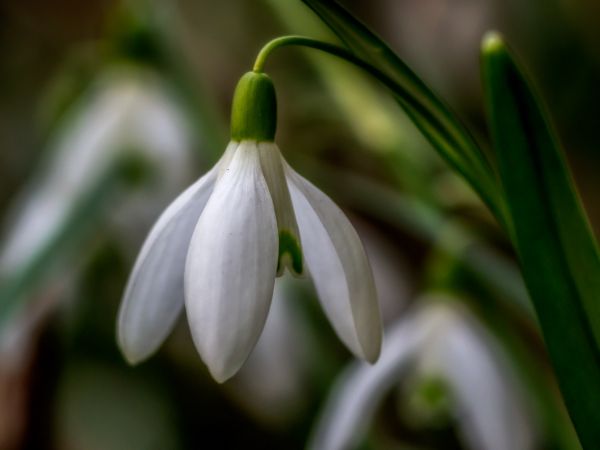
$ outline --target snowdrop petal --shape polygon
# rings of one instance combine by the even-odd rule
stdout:
[[[277,226],[271,197],[261,169],[257,146],[245,146],[238,149],[227,169],[223,171],[199,220],[191,241],[185,269],[185,289],[186,311],[195,345],[214,378],[221,383],[236,373],[244,362],[258,339],[265,323],[272,297],[277,264]]]
[[[445,304],[431,303],[402,318],[388,333],[379,361],[373,367],[363,363],[356,363],[349,367],[336,384],[313,432],[309,448],[323,450],[338,450],[354,448],[359,444],[384,396],[400,381],[405,373],[419,367],[421,373],[440,377],[447,382],[457,409],[456,418],[460,432],[468,448],[475,450],[505,450],[512,449],[527,450],[535,447],[535,434],[524,403],[520,401],[518,385],[510,383],[511,378],[500,364],[489,336],[461,310]]]
[[[377,359],[380,351],[382,327],[372,272],[364,249],[356,232],[347,218],[331,199],[294,171],[286,163],[285,167],[288,184],[299,226],[306,263],[325,312],[341,340],[358,356],[371,362]]]
[[[516,378],[507,365],[502,364],[502,353],[492,340],[491,336],[468,315],[460,310],[448,311],[451,315],[443,327],[437,329],[425,357],[428,370],[445,379],[453,393],[459,430],[466,444],[473,450],[507,450],[516,449],[525,450],[535,448],[535,433]]]
[[[286,266],[293,275],[301,275],[303,271],[303,262],[299,231],[286,180],[280,150],[274,142],[260,142],[258,145],[262,169],[273,201],[278,228],[279,238],[279,247],[278,276],[282,275]],[[246,145],[255,145],[253,142]]]
[[[138,90],[131,81],[113,84],[101,84],[76,105],[72,119],[59,128],[51,143],[51,158],[37,174],[17,200],[10,215],[9,233],[3,240],[6,244],[0,253],[0,274],[9,274],[22,269],[53,238],[80,197],[82,192],[87,192],[109,167],[114,162],[116,149],[121,139],[123,126],[126,122],[139,96]]]
[[[361,362],[354,363],[339,377],[321,414],[312,435],[308,448],[316,450],[342,450],[356,448],[369,426],[373,416],[384,395],[400,380],[402,374],[409,369],[436,323],[429,321],[421,311],[403,317],[387,335],[380,358],[374,366]]]
[[[220,162],[215,167],[186,190],[164,211],[150,232],[137,259],[128,283],[120,309],[118,325],[118,341],[122,351],[130,363],[136,363],[147,358],[159,347],[171,330],[182,309],[184,301],[183,284],[183,276],[187,251],[193,231],[211,193],[219,170],[219,165],[228,163],[238,144],[229,144]]]

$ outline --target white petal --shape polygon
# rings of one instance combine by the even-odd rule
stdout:
[[[105,172],[114,162],[123,127],[137,98],[137,92],[131,82],[114,84],[101,83],[76,104],[70,116],[74,118],[61,126],[52,140],[48,154],[52,156],[36,175],[16,201],[12,210],[9,214],[10,222],[8,234],[3,240],[6,244],[0,253],[0,274],[10,274],[22,269],[50,242],[63,225],[65,219],[80,199],[82,194],[88,192]]]
[[[312,435],[308,448],[316,450],[342,450],[356,448],[370,424],[376,410],[385,394],[400,380],[403,373],[408,370],[432,330],[433,323],[420,311],[403,317],[387,335],[380,358],[375,365],[358,362],[352,364],[338,379],[322,412]]]
[[[194,342],[202,358],[217,381],[222,382],[234,375],[239,369],[256,343],[264,326],[272,296],[277,263],[277,228],[273,205],[260,165],[257,146],[251,146],[238,149],[228,167],[222,173],[218,181],[194,232],[188,254],[185,273],[185,288],[186,310]]]
[[[488,333],[470,316],[461,310],[447,311],[450,315],[443,326],[435,330],[435,336],[427,346],[426,362],[429,370],[444,378],[452,391],[455,402],[455,411],[460,433],[468,446],[474,450],[509,450],[514,449],[527,450],[535,447],[535,434],[526,405],[522,396],[522,387],[518,385],[517,379],[503,359],[504,355]]]
[[[7,215],[8,227],[0,249],[0,279],[23,269],[38,257],[39,252],[50,244],[65,226],[72,211],[91,190],[98,189],[98,184],[124,153],[135,153],[153,168],[160,167],[160,182],[144,184],[143,189],[127,191],[112,208],[109,219],[117,224],[121,233],[124,227],[138,228],[139,223],[156,215],[157,196],[168,194],[167,199],[181,190],[182,175],[189,169],[190,132],[182,114],[166,89],[155,75],[140,69],[117,67],[101,73],[88,91],[76,102],[49,141],[48,158],[17,197]]]
[[[262,142],[258,145],[262,169],[273,201],[279,236],[279,253],[278,276],[282,275],[285,267],[294,275],[301,275],[303,271],[303,265],[299,231],[286,180],[281,153],[276,144],[272,142]]]
[[[511,376],[499,366],[490,337],[472,321],[453,306],[439,303],[432,303],[402,318],[387,335],[379,361],[373,367],[363,363],[355,363],[346,370],[337,382],[314,430],[309,448],[317,450],[340,450],[354,448],[359,444],[384,396],[391,390],[414,365],[426,363],[431,375],[443,378],[449,385],[457,405],[456,417],[462,437],[466,439],[466,445],[473,450],[507,450],[512,449],[527,450],[535,448],[535,434],[525,406],[518,396],[519,389],[509,383]]]
[[[118,341],[121,349],[129,362],[136,363],[150,356],[164,340],[172,328],[181,311],[184,302],[183,287],[183,276],[187,251],[193,231],[211,193],[221,164],[228,163],[238,144],[231,143],[227,148],[219,163],[200,179],[181,194],[162,214],[150,232],[137,259],[128,283],[120,309],[118,325]]]
[[[372,362],[376,360],[380,352],[382,328],[373,276],[365,251],[356,232],[347,218],[331,199],[294,171],[286,164],[285,168],[289,187],[300,230],[305,261],[326,314],[341,340],[358,356]]]

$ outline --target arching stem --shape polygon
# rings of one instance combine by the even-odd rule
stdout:
[[[414,121],[415,116],[427,118],[427,126],[414,122],[436,149],[445,144],[446,150],[438,150],[443,157],[449,162],[452,167],[465,177],[506,230],[510,230],[505,213],[504,204],[497,191],[494,182],[490,177],[489,170],[466,156],[460,161],[458,155],[453,155],[454,149],[462,147],[460,141],[462,134],[455,127],[449,126],[446,120],[435,113],[423,103],[422,99],[403,84],[398,82],[368,62],[358,57],[350,51],[337,45],[301,36],[291,35],[277,38],[267,43],[260,51],[255,61],[253,72],[262,73],[268,57],[275,49],[291,46],[296,46],[312,48],[337,57],[356,66],[375,78],[390,90],[407,113]],[[432,138],[432,128],[440,131],[443,142]]]
[[[382,82],[386,86],[391,88],[397,86],[393,80],[375,67],[363,60],[357,57],[347,49],[333,44],[301,36],[292,35],[290,36],[285,36],[274,39],[266,44],[260,51],[256,58],[253,70],[259,73],[263,72],[268,56],[276,49],[289,46],[297,46],[311,48],[330,54],[347,61],[361,68]]]

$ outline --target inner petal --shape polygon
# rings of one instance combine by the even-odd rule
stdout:
[[[258,145],[262,170],[273,201],[279,236],[279,256],[277,270],[277,276],[281,276],[286,268],[295,276],[303,275],[304,267],[302,249],[296,218],[286,180],[280,150],[274,142],[261,142],[257,144],[248,142],[247,145]]]

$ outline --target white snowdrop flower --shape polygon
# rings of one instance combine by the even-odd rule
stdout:
[[[119,207],[112,209],[113,216],[128,226],[142,221],[151,213],[156,214],[156,204],[165,193],[172,194],[181,184],[190,165],[191,134],[186,121],[161,81],[152,72],[137,68],[116,67],[101,75],[91,89],[69,112],[69,119],[57,131],[50,143],[49,158],[16,201],[10,213],[0,253],[0,276],[7,277],[26,266],[55,237],[80,199],[94,187],[123,154],[134,151],[153,167],[160,168],[160,182],[121,201]]]
[[[259,338],[269,311],[275,279],[286,268],[296,276],[308,271],[313,281],[325,312],[342,341],[358,356],[372,362],[378,358],[381,342],[381,325],[372,272],[364,250],[356,232],[340,209],[324,194],[297,173],[286,163],[273,139],[276,127],[276,102],[273,84],[265,74],[250,72],[242,77],[236,89],[232,112],[232,140],[216,166],[180,195],[164,212],[151,231],[139,255],[127,286],[119,315],[118,340],[124,355],[132,364],[145,359],[156,350],[170,331],[184,304],[194,342],[201,357],[216,380],[222,382],[234,375],[241,367]]]
[[[451,409],[464,445],[473,450],[528,450],[536,448],[536,429],[522,389],[493,339],[474,319],[452,302],[445,303],[433,302],[402,318],[389,333],[379,361],[373,366],[357,363],[353,364],[340,376],[314,429],[309,448],[324,450],[348,450],[358,447],[377,409],[386,394],[413,370],[428,378],[442,380],[450,391]]]

